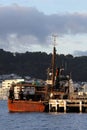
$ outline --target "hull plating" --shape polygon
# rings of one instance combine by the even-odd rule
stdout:
[[[43,112],[45,110],[45,106],[42,102],[38,101],[31,101],[19,100],[15,101],[17,100],[13,100],[13,102],[10,100],[8,100],[8,108],[9,112]]]

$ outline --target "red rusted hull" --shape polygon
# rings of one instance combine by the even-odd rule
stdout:
[[[13,100],[13,103],[12,101],[8,99],[8,108],[9,112],[44,112],[45,108],[45,106],[42,102],[38,101],[33,101],[19,100]]]

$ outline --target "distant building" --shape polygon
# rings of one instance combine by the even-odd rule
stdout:
[[[24,79],[9,79],[11,80],[6,80],[2,81],[2,87],[0,89],[0,99],[7,99],[8,97],[8,93],[10,88],[13,83],[15,84],[19,82],[24,81]]]
[[[80,87],[80,89],[78,93],[78,95],[85,95],[83,94],[87,95],[87,83],[84,84],[84,85]]]

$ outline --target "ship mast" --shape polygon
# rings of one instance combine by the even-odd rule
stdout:
[[[53,48],[52,61],[52,87],[54,87],[55,83],[55,77],[56,65],[56,46],[55,48],[56,44],[56,39],[57,35],[52,35],[53,39]]]

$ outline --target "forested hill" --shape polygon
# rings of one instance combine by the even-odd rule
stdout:
[[[9,74],[14,73],[23,76],[28,75],[32,77],[43,79],[46,79],[47,77],[47,67],[48,69],[51,65],[52,54],[48,54],[43,52],[31,52],[21,53],[17,53],[14,55],[13,53],[4,51],[5,50],[0,49],[0,74]],[[71,55],[66,55],[66,56],[62,54],[63,55],[58,55],[57,53],[56,61],[57,67],[63,67],[65,69],[65,73],[67,74],[71,74],[73,80],[76,81],[87,81],[87,56],[78,57],[74,57]]]

